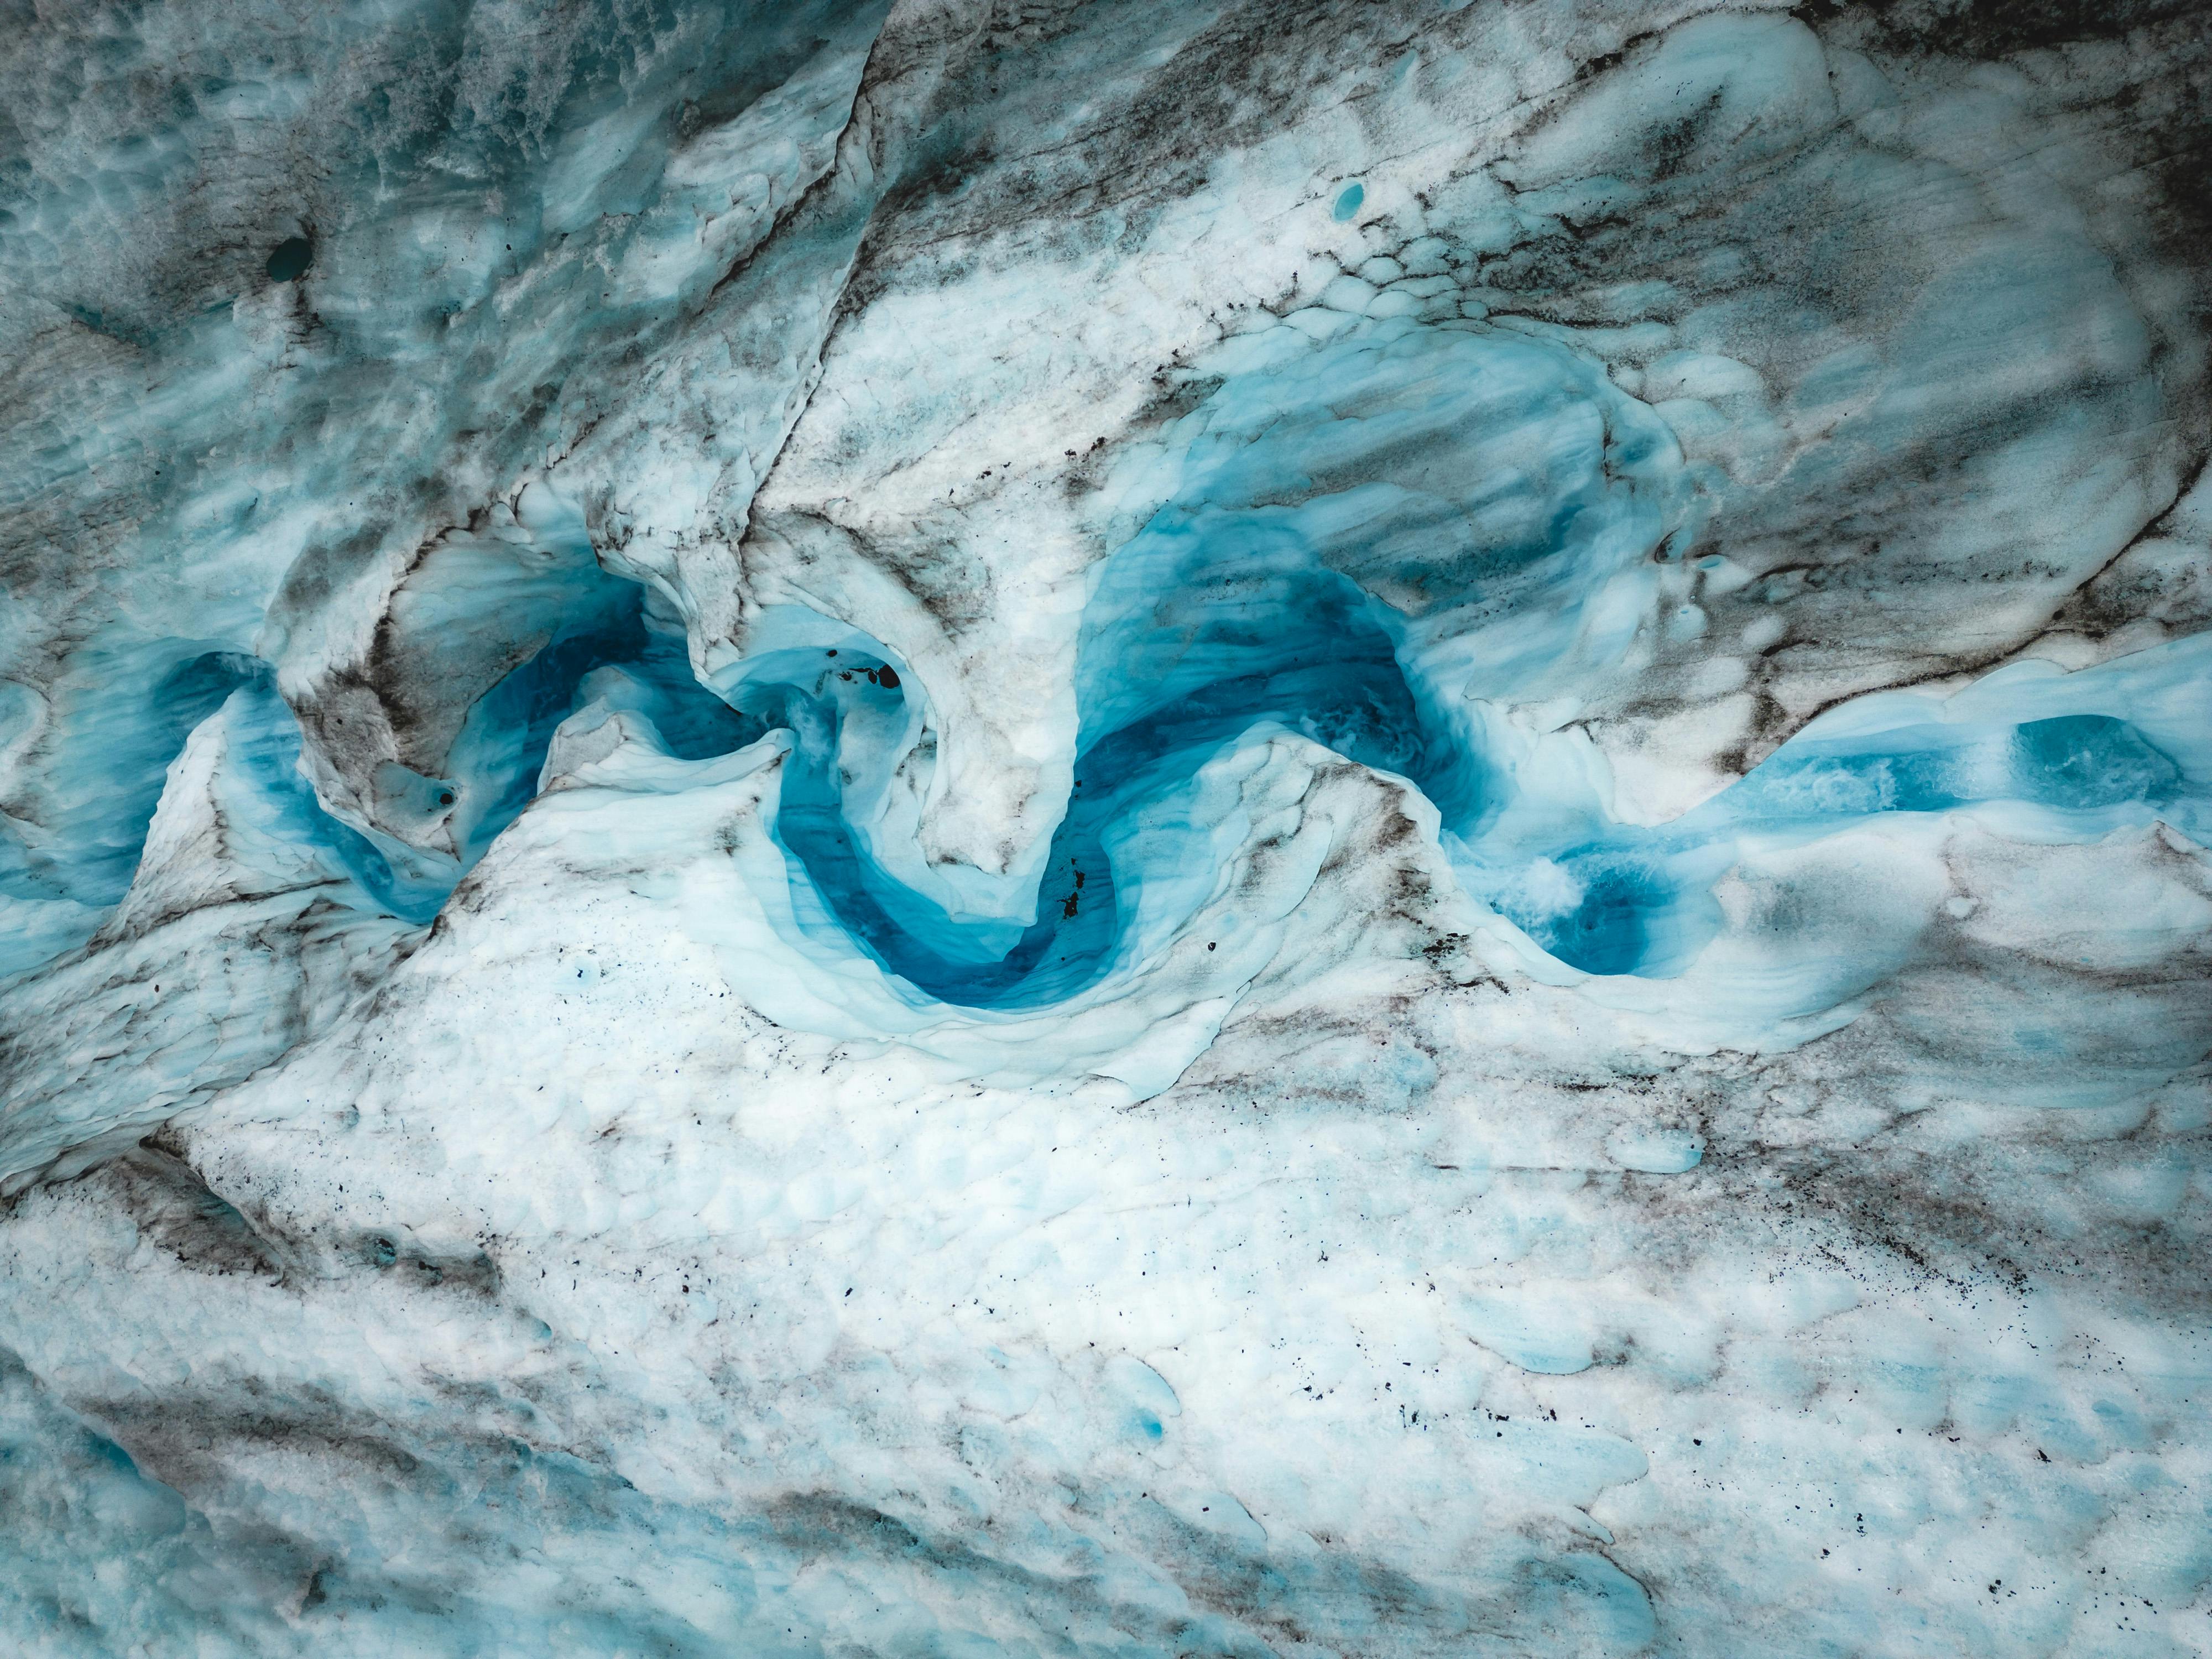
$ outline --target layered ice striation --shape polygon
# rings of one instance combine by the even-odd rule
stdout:
[[[0,701],[0,1634],[39,1654],[2190,1654],[2212,1630],[2203,1243],[2212,1194],[2212,502],[2206,460],[2203,33],[2185,7],[1698,9],[896,0],[896,4],[88,9],[32,20],[9,62],[0,267],[8,427]]]

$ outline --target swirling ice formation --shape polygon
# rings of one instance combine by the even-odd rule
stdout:
[[[1219,355],[1219,385],[1149,464],[1164,504],[1093,573],[1077,647],[1077,775],[1024,924],[967,915],[917,854],[917,813],[933,730],[925,682],[878,641],[817,613],[787,607],[756,628],[754,649],[702,695],[669,637],[645,626],[636,590],[599,573],[573,513],[542,525],[546,645],[476,700],[448,751],[448,777],[412,783],[454,851],[441,860],[316,810],[290,773],[265,663],[173,641],[149,654],[172,662],[147,698],[158,719],[122,723],[142,750],[103,759],[128,785],[102,791],[102,820],[72,835],[46,878],[89,913],[119,898],[163,750],[233,694],[264,750],[257,790],[267,838],[343,867],[324,879],[356,907],[428,921],[462,872],[527,804],[562,721],[578,723],[564,750],[620,712],[622,733],[686,761],[730,751],[777,729],[791,734],[773,832],[796,860],[805,932],[879,963],[913,999],[981,1009],[1062,1003],[1109,966],[1142,967],[1144,894],[1212,884],[1229,848],[1143,834],[1212,758],[1288,732],[1421,790],[1470,891],[1488,896],[1564,969],[1601,975],[1680,974],[1720,927],[1709,890],[1751,836],[1808,841],[1883,812],[1930,813],[1982,802],[2045,812],[2044,835],[2090,840],[2155,812],[2186,832],[2198,828],[2205,767],[2193,647],[2075,685],[1970,700],[1982,717],[1839,711],[1692,814],[1650,830],[1612,823],[1595,799],[1545,794],[1549,779],[1520,779],[1481,726],[1480,709],[1540,696],[1620,660],[1647,614],[1687,495],[1672,433],[1588,364],[1556,346],[1471,323],[1446,329],[1407,321],[1358,325],[1323,344],[1284,329]],[[483,580],[453,550],[415,605],[433,640],[447,640],[487,603],[514,627],[514,582]]]

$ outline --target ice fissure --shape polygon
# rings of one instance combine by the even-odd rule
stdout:
[[[1118,0],[246,4],[40,12],[9,55],[0,179],[0,1634],[27,1654],[2191,1653],[2212,1629],[2203,1242],[2212,1208],[2212,487],[2207,484],[2205,42],[2185,8],[1902,7]]]

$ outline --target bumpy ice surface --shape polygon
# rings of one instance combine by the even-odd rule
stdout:
[[[34,1655],[2181,1655],[2212,1651],[2212,1343],[2203,1268],[2212,1200],[2212,484],[2205,483],[2212,44],[2188,4],[1646,7],[1599,0],[580,0],[33,8],[0,58],[0,1646]]]

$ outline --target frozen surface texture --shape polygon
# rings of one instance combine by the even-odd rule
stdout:
[[[2211,33],[2182,0],[1650,7],[1611,0],[184,0],[12,9],[0,105],[0,1650],[28,1656],[2178,1656],[2212,1652],[2212,483]]]

